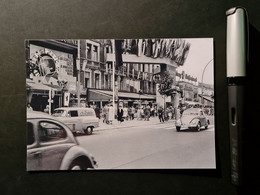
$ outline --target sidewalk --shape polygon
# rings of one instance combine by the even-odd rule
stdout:
[[[112,129],[120,129],[124,128],[135,127],[139,126],[140,127],[144,125],[153,125],[160,124],[158,117],[150,117],[150,121],[138,120],[136,118],[133,120],[124,120],[126,121],[119,123],[116,119],[113,124],[109,124],[103,123],[103,120],[101,119],[100,118],[99,127],[95,128],[94,131],[100,131]],[[168,121],[164,122],[167,123],[167,122]]]

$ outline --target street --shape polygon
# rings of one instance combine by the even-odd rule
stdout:
[[[215,168],[215,140],[214,125],[210,125],[207,130],[202,129],[199,133],[195,130],[186,130],[179,132],[176,131],[173,119],[164,123],[159,122],[158,118],[151,118],[151,121],[137,121],[136,119],[132,121],[126,121],[120,124],[109,125],[103,124],[98,128],[94,130],[93,134],[89,136],[86,135],[76,136],[81,146],[88,150],[95,158],[98,162],[99,166],[98,169],[161,169],[192,168]]]

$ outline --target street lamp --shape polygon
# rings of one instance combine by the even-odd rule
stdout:
[[[204,101],[203,100],[203,79],[205,71],[207,67],[210,63],[212,61],[213,61],[214,58],[210,60],[205,66],[202,73],[202,78],[201,82],[202,86],[201,101],[201,103],[202,105]]]
[[[77,106],[80,107],[80,40],[78,40],[78,49],[77,53],[78,52],[76,61],[77,71]]]

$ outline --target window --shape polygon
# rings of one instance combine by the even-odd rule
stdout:
[[[78,117],[78,113],[75,109],[75,111],[69,111],[69,115],[72,117]]]
[[[90,88],[90,72],[86,72],[85,70],[85,88]]]
[[[27,122],[27,145],[32,145],[35,141],[35,137],[33,129],[33,124],[29,122]]]
[[[95,112],[92,110],[83,110],[79,111],[79,116],[95,116]]]
[[[64,128],[61,126],[53,122],[49,121],[42,121],[40,122],[39,123],[38,132],[39,136],[39,140],[42,142],[46,142],[57,141],[65,139],[67,136],[67,134]]]
[[[99,87],[99,76],[101,76],[97,73],[95,73],[95,88],[98,89]]]
[[[53,116],[58,117],[65,117],[66,115],[66,111],[62,110],[55,110],[53,114]]]
[[[92,46],[91,44],[87,44],[87,58],[90,59],[92,58],[91,54]]]
[[[98,47],[97,46],[93,46],[93,56],[92,60],[94,61],[98,61]]]

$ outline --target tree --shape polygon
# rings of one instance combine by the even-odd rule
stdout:
[[[161,77],[161,82],[160,80],[159,85],[158,92],[162,95],[169,96],[173,93],[174,89],[173,90],[172,85],[174,81],[173,77],[168,73],[170,72],[165,72]]]
[[[172,95],[174,90],[172,87],[172,85],[174,81],[174,80],[170,74],[168,73],[170,72],[166,72],[162,75],[161,76],[161,81],[159,82],[159,86],[158,91],[160,94],[164,96],[164,115],[166,115],[166,112],[165,107],[166,109],[165,101],[165,97],[168,96]]]

